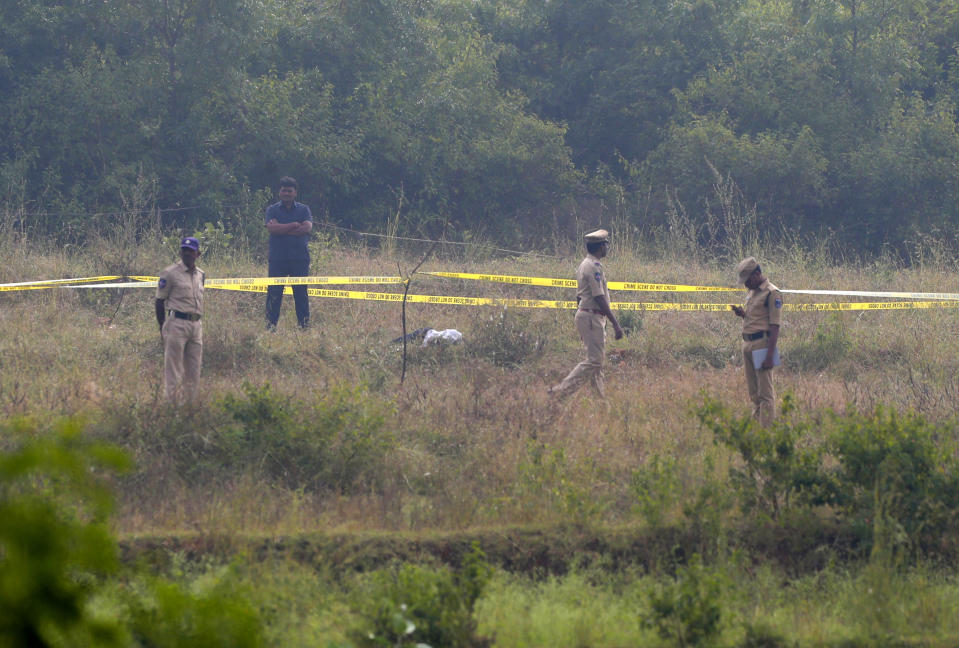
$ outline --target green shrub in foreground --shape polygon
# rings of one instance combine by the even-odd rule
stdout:
[[[374,572],[355,592],[356,606],[364,620],[363,625],[354,631],[353,638],[357,645],[370,648],[384,646],[397,647],[466,648],[486,645],[485,641],[475,636],[474,607],[493,573],[481,549],[475,543],[460,569],[454,572],[446,568],[431,568],[410,564]]]
[[[128,459],[117,449],[83,440],[81,423],[74,418],[57,422],[49,433],[24,420],[3,424],[0,433],[7,448],[0,458],[0,646],[93,645],[118,645],[119,629],[113,622],[92,617],[86,605],[104,578],[118,569],[116,544],[108,529],[107,518],[112,508],[112,497],[102,478],[108,471],[125,469]]]
[[[886,525],[890,522],[900,525],[909,538],[923,543],[955,530],[959,508],[959,461],[956,457],[956,428],[954,423],[936,424],[915,413],[899,414],[894,409],[880,406],[870,413],[851,412],[845,416],[834,416],[830,447],[840,464],[832,476],[836,483],[836,503],[856,522],[869,526],[881,517]]]
[[[227,575],[221,574],[214,578],[202,580],[191,587],[159,578],[148,577],[138,581],[124,598],[129,631],[137,645],[165,648],[193,646],[207,648],[254,648],[263,644],[263,631],[260,618],[250,602],[236,587],[237,583]]]
[[[730,483],[739,496],[745,512],[755,511],[777,518],[784,510],[828,505],[844,517],[846,522],[861,530],[868,543],[872,542],[873,525],[881,516],[883,525],[898,527],[915,548],[927,547],[956,531],[959,506],[959,461],[956,457],[956,423],[933,424],[916,413],[898,414],[894,409],[880,406],[866,415],[853,410],[845,414],[827,412],[825,416],[795,414],[790,398],[784,399],[784,415],[765,430],[750,417],[735,417],[722,405],[709,399],[696,412],[698,419],[713,433],[715,441],[740,454],[742,462],[730,468]]]
[[[656,629],[661,638],[668,640],[675,646],[714,646],[721,632],[722,608],[721,602],[726,586],[718,571],[707,568],[702,563],[700,556],[694,555],[689,564],[678,568],[675,580],[659,584],[649,595],[649,610],[645,612],[643,619],[645,625]]]
[[[82,423],[75,418],[57,422],[49,432],[25,420],[0,424],[0,437],[6,447],[0,458],[0,646],[104,646],[145,645],[159,648],[179,646],[228,646],[240,648],[261,645],[262,627],[258,615],[227,578],[206,579],[210,586],[195,592],[161,578],[139,576],[135,571],[121,575],[116,542],[107,525],[114,499],[104,477],[128,467],[127,455],[111,446],[86,440]],[[94,602],[112,604],[109,613],[96,610]],[[121,580],[121,576],[130,576],[130,583]]]
[[[740,500],[743,512],[757,512],[775,518],[795,504],[804,505],[823,503],[829,499],[828,486],[822,480],[821,470],[824,450],[821,443],[810,442],[811,435],[818,429],[818,420],[793,417],[795,407],[789,394],[783,398],[782,415],[767,428],[762,428],[752,417],[736,417],[720,402],[709,399],[694,412],[700,422],[713,433],[714,441],[738,453],[743,462],[730,468],[730,483]]]

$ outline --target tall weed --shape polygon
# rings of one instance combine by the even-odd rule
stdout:
[[[654,527],[663,526],[671,510],[677,503],[681,485],[675,457],[665,457],[657,455],[649,460],[646,465],[632,473],[629,489],[635,498],[635,507],[649,526]]]
[[[535,519],[547,511],[558,513],[567,521],[582,524],[587,524],[599,518],[609,504],[596,496],[577,477],[582,467],[571,464],[563,448],[536,441],[531,441],[527,443],[526,456],[518,467],[518,475],[513,487],[512,504],[528,518]]]

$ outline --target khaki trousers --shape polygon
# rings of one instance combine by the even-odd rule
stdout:
[[[605,333],[606,319],[603,315],[582,310],[578,310],[575,317],[575,324],[586,350],[586,360],[576,365],[560,384],[552,388],[552,393],[565,397],[570,395],[580,388],[587,380],[591,381],[593,388],[601,398],[605,398],[603,368],[605,357]]]
[[[773,369],[765,370],[755,370],[753,364],[752,351],[768,347],[769,338],[761,338],[753,341],[744,341],[742,345],[744,374],[750,400],[753,404],[753,417],[757,419],[763,427],[767,427],[776,418],[775,403],[775,389],[773,383]]]
[[[178,401],[185,397],[189,399],[195,395],[202,364],[202,322],[169,317],[163,324],[165,393],[166,399]]]

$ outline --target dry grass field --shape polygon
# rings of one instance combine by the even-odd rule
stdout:
[[[291,297],[286,297],[279,331],[269,334],[263,325],[263,295],[207,290],[202,390],[194,404],[174,409],[162,399],[162,350],[152,311],[152,289],[58,289],[3,293],[0,395],[0,413],[40,417],[83,414],[100,433],[129,447],[140,461],[135,475],[121,491],[120,534],[215,533],[282,534],[318,530],[461,530],[477,527],[570,521],[608,525],[642,523],[630,485],[636,472],[667,457],[676,473],[664,515],[675,515],[704,481],[723,478],[730,459],[690,413],[706,394],[740,412],[747,411],[738,356],[738,318],[724,312],[620,312],[629,337],[608,343],[608,404],[596,404],[588,387],[562,405],[545,394],[582,356],[569,311],[408,304],[406,328],[456,328],[464,333],[465,344],[452,347],[409,346],[405,381],[401,385],[402,347],[389,341],[401,334],[401,304],[312,297],[313,327],[305,332],[294,327]],[[955,309],[867,312],[787,312],[780,341],[786,365],[777,371],[777,391],[791,394],[802,411],[868,409],[882,403],[940,420],[953,417],[959,383]],[[308,407],[343,389],[363,388],[363,398],[382,410],[383,428],[393,439],[383,461],[349,485],[264,482],[256,472],[203,464],[204,475],[184,463],[223,433],[217,407],[224,397],[267,385],[276,398]],[[905,267],[888,262],[829,265],[804,253],[772,250],[760,255],[769,277],[782,288],[947,292],[956,287],[956,269],[947,265]],[[175,257],[161,245],[102,242],[80,251],[9,237],[2,242],[4,282],[113,273],[154,275]],[[732,286],[731,262],[651,258],[648,249],[614,247],[607,266],[610,280]],[[420,269],[569,278],[581,254],[573,249],[564,256],[491,256],[481,250],[435,252]],[[398,249],[374,251],[346,242],[329,241],[314,250],[314,275],[394,275],[411,269],[420,259]],[[418,294],[555,299],[571,299],[573,290],[434,278],[417,273],[410,292]],[[209,277],[263,276],[265,268],[236,253],[200,260]],[[613,301],[741,301],[742,292],[725,293],[616,293]],[[787,295],[787,303],[826,301],[830,298]],[[402,290],[395,285],[358,288],[385,292]]]
[[[916,553],[908,538],[888,544],[878,521],[836,522],[827,507],[789,517],[737,508],[735,474],[750,462],[713,434],[695,413],[708,401],[738,417],[748,413],[739,362],[739,320],[727,312],[620,312],[628,337],[608,343],[607,403],[597,403],[588,388],[561,404],[546,394],[583,355],[568,310],[408,304],[406,328],[457,328],[465,338],[461,346],[409,347],[403,382],[400,303],[312,298],[313,327],[298,331],[288,296],[277,333],[265,331],[262,295],[208,289],[204,317],[204,365],[200,392],[192,402],[176,408],[162,398],[162,352],[150,288],[55,289],[0,293],[0,413],[5,425],[27,422],[40,431],[64,416],[83,421],[84,435],[122,447],[134,459],[132,471],[112,479],[117,506],[111,525],[131,563],[145,560],[192,591],[230,598],[236,610],[254,609],[263,626],[245,645],[371,645],[355,629],[377,626],[370,603],[439,587],[446,572],[416,565],[462,565],[470,542],[478,541],[499,571],[461,617],[463,637],[448,645],[547,646],[699,645],[776,646],[953,645],[959,634],[955,621],[954,543],[943,537],[936,563],[901,558]],[[777,392],[795,405],[800,449],[822,446],[828,412],[869,412],[880,406],[923,416],[943,447],[955,448],[955,406],[959,390],[956,309],[786,313],[780,341],[785,365],[777,371]],[[780,288],[944,292],[955,290],[959,271],[952,257],[934,248],[907,265],[891,261],[832,261],[833,255],[775,247],[756,251],[768,275]],[[121,234],[80,247],[58,246],[8,234],[0,239],[0,283],[109,274],[154,275],[176,257],[157,235],[139,240]],[[615,244],[607,265],[609,280],[731,286],[734,260],[665,253],[635,234]],[[582,253],[507,255],[479,248],[435,250],[420,269],[569,278]],[[315,275],[393,275],[410,272],[424,252],[395,243],[372,249],[351,240],[317,237],[312,268]],[[574,291],[416,276],[411,294],[570,300]],[[266,268],[238,248],[200,259],[209,278],[263,276]],[[613,301],[739,301],[744,293],[614,293]],[[92,608],[109,614],[130,591],[151,591],[138,575],[99,595]],[[693,608],[665,611],[655,605],[688,592],[693,587]],[[823,297],[787,295],[787,303],[826,301]],[[721,625],[696,615],[721,611]],[[711,566],[701,568],[690,552],[705,555]],[[682,637],[700,626],[701,641]],[[447,605],[432,595],[421,606]],[[368,290],[397,292],[396,284]],[[176,610],[167,612],[174,635]]]

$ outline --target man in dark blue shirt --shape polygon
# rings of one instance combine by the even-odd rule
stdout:
[[[295,201],[298,187],[297,183],[292,177],[282,177],[279,182],[278,196],[280,201],[267,207],[265,218],[269,236],[268,277],[309,276],[310,262],[308,242],[312,226],[312,217],[310,209],[307,205]],[[267,287],[266,316],[268,329],[275,330],[279,317],[284,289],[284,285],[272,285]],[[292,289],[296,314],[299,326],[305,329],[309,324],[310,317],[307,285],[294,285]]]

